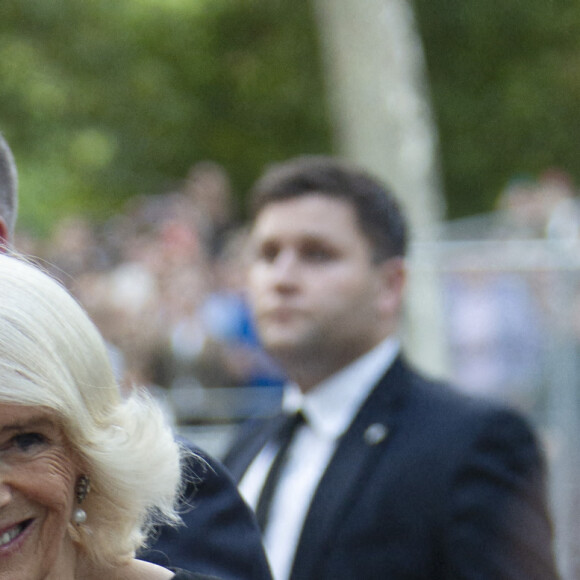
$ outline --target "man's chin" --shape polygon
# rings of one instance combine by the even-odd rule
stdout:
[[[288,337],[277,337],[276,341],[272,339],[263,343],[266,350],[269,354],[283,366],[288,365],[293,365],[297,362],[304,362],[309,359],[316,349],[312,348],[306,341]]]
[[[286,339],[277,338],[263,341],[263,345],[268,352],[274,356],[281,354],[290,354],[300,349],[300,343],[292,340]]]
[[[277,329],[276,330],[262,333],[261,340],[263,345],[267,351],[272,353],[290,351],[300,349],[302,344],[304,343],[304,337],[295,332],[287,332],[283,330]]]

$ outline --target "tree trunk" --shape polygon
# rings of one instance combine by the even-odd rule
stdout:
[[[415,243],[411,252],[405,335],[409,356],[427,371],[442,375],[447,369],[442,326],[442,310],[434,256],[429,256],[429,242],[436,238],[444,210],[441,192],[437,158],[437,140],[428,97],[424,58],[410,3],[405,0],[314,0],[318,21],[338,148],[342,155],[367,169],[385,182],[399,199],[409,219]]]

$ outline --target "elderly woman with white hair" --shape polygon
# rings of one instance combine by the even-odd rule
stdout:
[[[136,390],[122,398],[111,369],[103,339],[83,310],[58,282],[21,258],[0,253],[0,580],[150,580],[205,578],[185,571],[174,571],[135,559],[135,552],[143,544],[150,526],[157,522],[180,522],[175,508],[180,482],[181,451],[156,404],[146,393]]]

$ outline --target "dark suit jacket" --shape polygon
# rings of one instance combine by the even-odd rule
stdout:
[[[221,580],[214,576],[210,576],[203,574],[193,573],[183,570],[177,569],[173,569],[175,573],[171,580]]]
[[[271,576],[261,541],[260,532],[254,515],[239,495],[235,484],[227,470],[216,460],[195,447],[188,445],[191,450],[203,459],[205,463],[194,457],[189,457],[186,472],[188,482],[181,514],[185,525],[177,528],[163,526],[158,529],[148,550],[138,554],[138,558],[169,567],[175,567],[194,572],[218,577],[222,580],[271,580]]]
[[[546,511],[543,461],[536,441],[526,422],[514,412],[489,403],[468,398],[442,385],[423,379],[398,358],[370,395],[350,427],[341,439],[315,494],[302,531],[291,576],[293,580],[351,580],[355,579],[422,580],[551,580],[557,577],[553,563],[551,525]],[[272,422],[248,431],[239,441],[224,460],[238,480],[276,425]]]

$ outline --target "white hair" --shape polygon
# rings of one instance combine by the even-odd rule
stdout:
[[[136,390],[123,398],[112,371],[103,339],[82,308],[60,284],[35,266],[14,255],[0,254],[0,402],[42,407],[56,414],[62,422],[65,435],[91,480],[91,490],[83,505],[87,515],[86,523],[79,526],[69,525],[70,533],[92,559],[101,564],[116,565],[130,558],[143,543],[150,526],[156,522],[180,522],[175,509],[180,482],[180,449],[157,404],[144,391]]]

